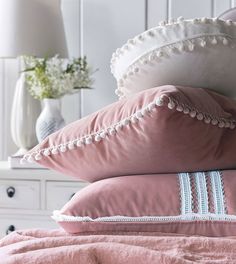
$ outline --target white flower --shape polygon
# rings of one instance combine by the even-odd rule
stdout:
[[[28,56],[24,57],[25,64],[27,68],[25,71],[26,77],[30,92],[33,97],[38,99],[49,98],[58,98],[63,96],[66,94],[71,94],[77,92],[80,88],[91,87],[93,81],[91,78],[92,73],[90,68],[89,68],[85,57],[71,60],[67,59],[60,59],[57,55],[48,59],[41,59],[33,57]]]

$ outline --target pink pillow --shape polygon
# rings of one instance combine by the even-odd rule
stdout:
[[[209,235],[223,235],[230,231],[236,236],[236,199],[235,195],[236,183],[236,171],[211,171],[209,172],[185,173],[178,174],[126,176],[106,179],[93,183],[80,191],[59,211],[55,211],[53,217],[67,232],[71,233],[117,231],[164,232],[170,232]],[[216,227],[209,225],[210,221],[216,223]]]
[[[236,168],[235,154],[236,144],[235,120],[236,116],[236,102],[230,99],[205,89],[197,88],[176,87],[168,85],[143,91],[128,99],[124,99],[108,106],[103,109],[71,124],[51,135],[27,154],[23,159],[37,162],[44,166],[78,178],[87,181],[91,182],[106,178],[115,176],[136,174],[169,173],[189,171]]]

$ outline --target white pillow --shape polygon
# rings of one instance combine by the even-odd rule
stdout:
[[[220,20],[216,18],[205,18],[189,20],[180,18],[176,21],[172,21],[167,24],[162,21],[159,26],[151,29],[131,39],[113,54],[111,62],[111,71],[117,80],[118,86],[116,93],[119,97],[126,97],[141,90],[168,84],[186,86],[208,88],[232,98],[236,98],[236,22]]]

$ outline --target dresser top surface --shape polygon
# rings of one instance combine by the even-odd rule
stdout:
[[[37,180],[38,179],[43,180],[43,179],[47,180],[70,181],[79,181],[70,176],[64,175],[55,171],[54,171],[47,169],[14,169],[10,168],[8,162],[6,161],[0,161],[0,178],[16,178],[33,179]]]

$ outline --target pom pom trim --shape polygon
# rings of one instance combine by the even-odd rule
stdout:
[[[122,76],[117,82],[117,88],[115,91],[116,95],[121,99],[125,97],[123,91],[123,87],[125,87],[125,82],[129,81],[129,77],[131,78],[140,74],[142,74],[142,65],[147,64],[161,63],[164,56],[170,57],[172,53],[193,52],[197,46],[203,49],[210,45],[214,46],[218,44],[222,44],[228,46],[232,49],[236,47],[234,44],[235,40],[231,37],[227,35],[203,35],[205,36],[200,36],[189,39],[181,40],[177,42],[165,45],[149,52],[140,57],[129,66],[126,71]],[[111,64],[111,68],[115,67]]]
[[[232,119],[226,119],[210,115],[210,114],[201,112],[194,108],[192,108],[188,105],[180,103],[169,95],[164,94],[154,99],[152,102],[151,102],[135,112],[131,115],[117,122],[106,128],[104,128],[99,131],[62,143],[62,144],[50,146],[49,148],[40,149],[31,153],[27,154],[22,158],[21,163],[38,161],[51,155],[55,155],[69,151],[73,151],[77,148],[82,148],[87,146],[91,144],[98,144],[109,137],[115,136],[119,131],[125,127],[129,127],[143,119],[146,116],[151,114],[157,107],[161,107],[166,106],[172,111],[177,111],[187,115],[192,118],[210,125],[218,126],[221,130],[222,128],[235,129],[236,124],[236,120]]]

